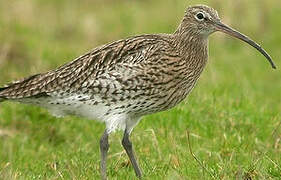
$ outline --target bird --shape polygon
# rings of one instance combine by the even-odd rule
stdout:
[[[108,138],[110,134],[118,130],[124,131],[121,143],[129,158],[137,177],[141,178],[143,174],[136,157],[130,137],[132,130],[139,122],[143,116],[171,109],[185,99],[190,93],[196,84],[207,63],[208,57],[208,37],[215,32],[219,31],[246,42],[260,52],[269,62],[274,70],[276,67],[271,57],[262,47],[245,35],[223,23],[216,10],[205,5],[195,5],[187,7],[182,20],[174,32],[169,34],[148,34],[133,36],[97,47],[69,62],[53,70],[33,75],[18,81],[13,82],[0,88],[0,102],[11,101],[35,105],[48,109],[51,114],[59,117],[70,115],[84,117],[105,123],[106,127],[99,141],[100,149],[100,169],[101,179],[107,179],[106,169],[107,165],[106,161],[109,147]]]

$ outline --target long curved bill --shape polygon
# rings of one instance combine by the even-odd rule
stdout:
[[[215,24],[216,30],[220,31],[234,37],[239,39],[247,43],[252,46],[256,49],[262,54],[266,57],[270,64],[271,64],[272,68],[276,69],[276,67],[272,59],[268,53],[259,45],[255,42],[243,34],[222,23],[220,22],[216,22]]]

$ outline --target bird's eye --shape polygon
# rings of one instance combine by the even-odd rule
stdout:
[[[201,21],[205,18],[204,14],[201,12],[200,12],[196,14],[196,18]]]

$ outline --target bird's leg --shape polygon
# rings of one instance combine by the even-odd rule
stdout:
[[[129,139],[129,134],[127,130],[125,130],[124,135],[122,140],[122,144],[124,148],[126,151],[127,155],[128,155],[130,160],[132,164],[137,177],[141,178],[142,174],[142,173],[136,160],[133,150],[132,144],[130,140]]]
[[[106,129],[104,132],[104,133],[100,139],[100,144],[101,160],[100,166],[101,176],[102,180],[106,180],[107,179],[106,170],[106,165],[107,153],[109,148],[108,139],[108,133]]]

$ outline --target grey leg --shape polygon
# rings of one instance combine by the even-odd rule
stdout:
[[[133,151],[132,144],[129,139],[129,134],[126,129],[122,140],[122,144],[123,146],[126,151],[127,155],[128,155],[130,160],[132,164],[137,177],[141,178],[142,174],[142,173],[137,162]]]
[[[101,176],[102,180],[106,180],[107,179],[106,170],[106,165],[107,153],[109,148],[108,139],[108,134],[106,129],[104,132],[104,133],[100,139],[100,144],[101,160],[100,166]]]

